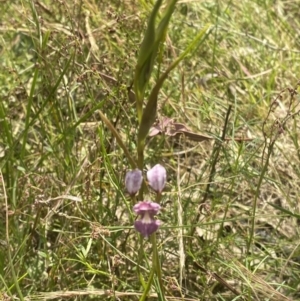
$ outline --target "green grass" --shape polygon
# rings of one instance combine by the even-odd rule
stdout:
[[[24,1],[1,2],[0,47],[0,169],[1,173],[0,266],[0,300],[91,300],[138,300],[144,290],[140,278],[148,279],[151,265],[151,244],[144,240],[142,262],[138,265],[142,241],[132,227],[134,219],[131,201],[124,188],[125,172],[131,168],[128,158],[101,117],[99,109],[116,129],[133,158],[137,159],[136,139],[138,124],[132,84],[139,48],[153,4],[144,0]],[[151,83],[184,51],[203,27],[211,23],[211,29],[199,47],[171,72],[158,96],[158,119],[168,116],[185,125],[194,133],[208,135],[214,139],[196,142],[189,136],[170,137],[165,135],[146,138],[145,171],[158,162],[166,167],[168,174],[167,188],[162,197],[160,219],[164,223],[157,233],[158,250],[162,265],[162,275],[167,300],[300,300],[299,192],[300,166],[299,139],[299,96],[292,93],[298,90],[300,63],[299,33],[300,23],[298,1],[187,1],[178,2],[171,20],[162,55],[155,66]],[[149,300],[159,300],[155,284],[150,291]],[[150,192],[146,198],[154,198]]]

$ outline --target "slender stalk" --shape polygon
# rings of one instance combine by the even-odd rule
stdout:
[[[164,288],[162,280],[162,276],[161,265],[159,259],[157,247],[156,234],[157,233],[153,233],[151,237],[153,249],[153,268],[155,271],[157,275],[160,288],[162,295],[164,299]]]
[[[263,180],[266,173],[269,165],[269,161],[274,145],[276,140],[274,139],[270,144],[267,151],[267,155],[266,160],[259,178],[253,202],[252,215],[251,222],[251,226],[249,238],[247,242],[247,254],[249,254],[251,245],[253,240],[254,235],[255,221],[257,205],[257,201],[259,196],[260,191]]]
[[[2,181],[2,185],[4,194],[5,203],[6,213],[5,217],[6,225],[6,233],[7,251],[8,258],[9,264],[14,282],[16,288],[20,299],[22,301],[24,300],[24,298],[21,290],[19,284],[15,270],[12,259],[10,246],[9,227],[9,222],[8,213],[9,215],[7,196],[4,181]],[[0,178],[3,179],[3,176],[1,170],[0,171]]]
[[[98,112],[102,120],[109,129],[116,139],[117,142],[124,152],[132,168],[136,168],[136,164],[132,157],[131,156],[129,151],[124,144],[122,139],[117,131],[111,123],[101,111],[99,110]]]
[[[141,171],[143,170],[144,158],[144,149],[145,145],[144,141],[140,141],[139,138],[137,142],[138,146],[138,161],[137,163],[138,167]],[[139,191],[138,198],[139,196],[139,200],[143,200],[143,195],[145,188],[145,182],[143,181],[141,188]]]
[[[211,183],[212,183],[215,175],[216,167],[218,161],[221,148],[222,145],[221,145],[220,141],[216,141],[212,156],[213,157],[211,166],[211,170],[209,176],[208,184],[207,184],[205,192],[202,199],[201,204],[205,203],[208,197]],[[232,106],[230,105],[227,110],[226,116],[221,139],[221,142],[225,141],[225,138],[228,125],[229,117],[231,112]],[[197,224],[199,220],[201,214],[200,209],[194,221],[193,225]],[[196,227],[192,226],[191,229],[189,237],[193,237]]]
[[[153,280],[155,271],[154,272],[154,267],[152,267],[149,277],[149,278],[146,288],[145,288],[143,293],[140,299],[138,300],[141,301],[145,301],[150,290]]]

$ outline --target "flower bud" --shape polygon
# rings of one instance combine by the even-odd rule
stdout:
[[[151,169],[147,172],[147,177],[149,184],[153,189],[155,191],[158,193],[161,193],[166,183],[166,179],[167,175],[166,174],[166,170],[162,165],[158,164]]]
[[[143,179],[142,175],[142,171],[135,169],[136,170],[129,171],[126,173],[125,180],[125,185],[127,190],[131,196],[133,196],[138,192],[141,187]]]

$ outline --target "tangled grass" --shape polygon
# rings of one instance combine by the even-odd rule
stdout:
[[[129,167],[126,157],[101,119],[99,109],[118,131],[129,151],[136,156],[137,123],[132,85],[137,56],[152,4],[142,0],[22,1],[14,0],[1,2],[0,47],[0,167],[1,173],[0,272],[2,300],[66,300],[138,300],[143,289],[139,279],[148,277],[150,263],[136,264],[141,242],[132,228],[132,206],[124,188],[124,176]],[[200,30],[209,23],[212,29],[201,45],[170,74],[158,97],[158,124],[167,117],[184,126],[188,132],[169,135],[161,133],[147,139],[145,158],[147,170],[158,162],[166,167],[168,174],[167,190],[162,197],[164,210],[159,217],[164,223],[157,234],[167,300],[300,300],[299,199],[300,160],[299,145],[299,63],[299,1],[199,1],[183,0],[178,2],[170,24],[160,62],[154,71],[152,82],[186,47]],[[149,300],[159,300],[154,287],[149,294]],[[146,242],[143,250],[147,254],[152,247]]]

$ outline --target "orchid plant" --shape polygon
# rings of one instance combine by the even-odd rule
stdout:
[[[154,279],[154,274],[157,274],[159,288],[157,289],[161,300],[165,300],[162,282],[161,269],[159,261],[156,239],[156,232],[162,223],[156,217],[162,207],[159,204],[166,182],[167,174],[165,168],[159,164],[156,165],[147,172],[147,178],[149,185],[156,193],[156,197],[155,202],[148,200],[144,200],[143,194],[145,186],[142,173],[144,166],[144,160],[145,142],[151,128],[156,119],[158,95],[163,84],[169,74],[185,57],[196,49],[204,39],[211,25],[204,26],[184,52],[169,65],[162,74],[158,74],[154,86],[150,89],[148,98],[144,107],[146,90],[149,86],[150,80],[155,64],[158,60],[159,66],[162,62],[163,55],[157,56],[158,52],[163,53],[163,47],[167,34],[168,25],[178,0],[169,0],[164,7],[164,12],[160,15],[160,9],[163,5],[163,0],[156,0],[149,18],[147,28],[138,55],[133,84],[134,88],[138,126],[137,141],[137,160],[134,160],[124,143],[118,131],[106,117],[104,113],[99,110],[100,117],[113,134],[118,144],[124,152],[127,158],[132,170],[128,171],[125,178],[125,186],[134,203],[136,200],[140,201],[133,206],[133,211],[140,217],[134,222],[134,227],[142,236],[151,240],[153,247],[153,264],[147,285],[144,286],[144,291],[139,301],[144,301],[147,296]]]
[[[156,241],[156,233],[162,222],[154,217],[159,213],[161,207],[158,202],[160,201],[161,195],[166,183],[167,174],[165,169],[161,164],[157,164],[147,172],[147,178],[149,185],[156,193],[156,198],[155,202],[147,200],[140,201],[133,206],[133,211],[140,217],[134,223],[134,228],[145,238],[151,237],[153,246],[153,264],[148,283],[140,300],[145,300],[153,280],[154,272],[157,274],[160,286],[160,290],[163,294],[162,280],[161,275],[161,267],[159,259]],[[125,182],[126,188],[132,199],[135,200],[135,195],[142,187],[143,178],[141,170],[135,169],[126,173]]]
[[[135,221],[134,226],[137,231],[141,233],[144,237],[148,238],[152,234],[157,231],[161,222],[154,218],[158,213],[161,208],[158,203],[144,200],[146,201],[141,201],[133,207],[133,211],[140,216],[139,220]],[[162,165],[158,164],[151,169],[147,172],[147,178],[150,186],[157,194],[159,196],[165,186],[166,182],[166,170]],[[128,171],[125,178],[125,185],[128,192],[133,198],[140,189],[143,180],[142,173],[140,170],[137,169],[132,171]]]

